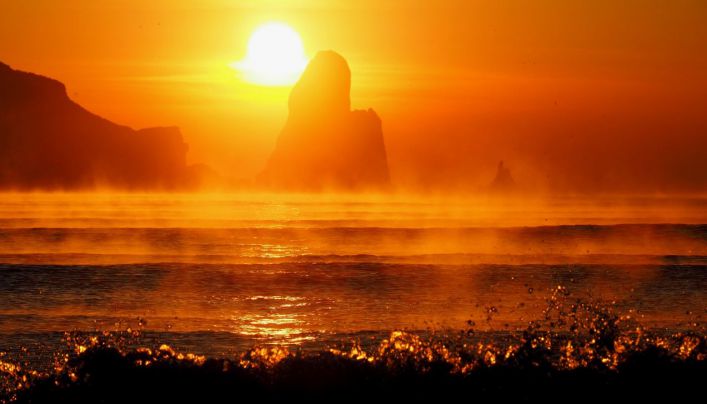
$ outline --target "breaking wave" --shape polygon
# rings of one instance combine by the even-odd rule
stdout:
[[[107,402],[215,402],[230,398],[276,401],[287,399],[327,399],[339,401],[359,401],[365,399],[441,400],[462,398],[561,401],[571,399],[618,400],[644,398],[689,398],[691,394],[699,394],[707,372],[707,339],[704,324],[697,322],[679,333],[643,328],[631,312],[619,314],[613,304],[575,298],[565,287],[557,286],[547,297],[542,315],[519,332],[496,332],[478,331],[475,321],[469,321],[466,328],[455,333],[430,330],[420,333],[393,331],[385,338],[376,342],[354,339],[316,350],[294,349],[276,345],[254,347],[228,358],[213,358],[177,350],[157,340],[146,343],[139,328],[122,332],[64,333],[65,348],[54,353],[51,366],[42,370],[20,361],[12,361],[0,356],[1,402],[63,402],[82,403]],[[487,307],[489,322],[497,312],[496,307]]]

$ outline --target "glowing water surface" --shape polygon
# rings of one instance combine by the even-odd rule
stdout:
[[[707,199],[698,197],[672,198],[649,197],[531,200],[447,199],[376,196],[105,194],[6,194],[0,200],[0,351],[13,352],[27,346],[38,356],[54,351],[65,331],[123,331],[136,328],[151,337],[194,352],[212,355],[227,355],[260,343],[316,347],[351,338],[378,338],[396,330],[457,330],[474,320],[477,329],[505,333],[526,328],[529,321],[541,317],[549,291],[562,285],[572,298],[599,300],[655,329],[682,330],[702,326],[707,307]]]

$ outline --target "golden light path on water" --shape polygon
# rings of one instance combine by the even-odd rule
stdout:
[[[232,319],[234,323],[246,323],[240,326],[236,326],[232,331],[238,334],[255,337],[266,336],[275,343],[286,341],[292,344],[299,344],[306,341],[312,341],[316,339],[313,335],[306,335],[307,329],[299,327],[304,323],[303,317],[307,314],[289,314],[277,313],[280,310],[296,307],[303,307],[308,305],[304,298],[293,296],[252,296],[248,300],[260,300],[270,302],[272,304],[269,308],[272,312],[268,314],[261,314],[255,315],[251,314],[233,315]]]

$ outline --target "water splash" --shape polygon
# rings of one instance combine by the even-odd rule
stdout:
[[[386,380],[406,374],[415,374],[421,377],[432,374],[451,380],[465,380],[489,369],[523,371],[541,370],[550,374],[582,370],[599,374],[621,375],[624,370],[649,357],[653,366],[698,364],[704,373],[707,356],[707,335],[703,324],[695,323],[692,330],[679,333],[665,334],[643,328],[635,318],[635,313],[617,314],[615,304],[573,298],[564,286],[556,286],[547,296],[546,305],[541,317],[529,323],[524,331],[499,333],[477,332],[473,321],[468,321],[468,328],[455,334],[434,332],[422,335],[404,331],[395,331],[377,344],[362,344],[358,339],[315,352],[293,351],[281,346],[255,347],[230,359],[212,359],[191,353],[180,352],[165,344],[153,340],[154,346],[147,346],[139,329],[130,329],[120,333],[64,333],[65,349],[54,354],[52,368],[44,371],[33,369],[27,364],[9,361],[4,354],[0,354],[0,403],[22,400],[45,391],[81,389],[107,368],[119,369],[123,372],[138,372],[142,369],[156,369],[167,374],[185,372],[204,372],[258,380],[261,386],[272,386],[294,376],[288,373],[307,364],[309,371],[318,372],[334,363],[340,368],[350,368]],[[494,306],[486,309],[490,316],[497,312]],[[653,371],[649,366],[642,371]]]

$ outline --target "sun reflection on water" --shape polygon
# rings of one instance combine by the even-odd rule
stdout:
[[[281,244],[276,244],[258,243],[250,245],[242,255],[245,257],[253,257],[271,259],[275,259],[300,256],[305,254],[310,250],[305,246],[300,246]]]
[[[304,297],[275,295],[269,296],[257,295],[246,298],[253,302],[268,302],[267,313],[233,314],[230,319],[234,324],[230,331],[234,333],[264,340],[263,342],[270,344],[300,344],[306,341],[315,341],[315,336],[308,334],[306,327],[306,313],[288,313],[288,309],[310,305]]]

